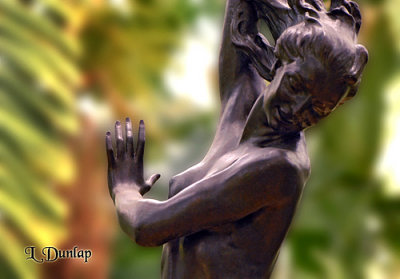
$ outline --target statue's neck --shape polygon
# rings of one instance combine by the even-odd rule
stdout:
[[[270,127],[263,106],[264,97],[265,98],[269,97],[267,95],[261,94],[254,104],[252,109],[250,112],[245,125],[240,142],[240,143],[249,142],[258,145],[267,145],[274,142],[279,142],[284,141],[289,138],[293,138],[293,136],[298,136],[299,133],[285,134],[279,133]]]

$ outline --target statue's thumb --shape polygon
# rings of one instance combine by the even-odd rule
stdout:
[[[161,175],[159,174],[153,174],[146,182],[147,185],[151,186],[159,179]]]

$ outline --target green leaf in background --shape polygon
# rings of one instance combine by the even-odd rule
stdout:
[[[69,4],[59,1],[44,0],[28,2],[7,0],[0,2],[0,182],[0,268],[6,272],[8,278],[38,278],[38,267],[26,260],[24,250],[26,245],[35,245],[39,247],[57,244],[68,235],[64,222],[68,212],[68,207],[55,191],[53,184],[68,185],[73,180],[75,173],[72,155],[68,149],[63,138],[67,135],[74,135],[78,130],[78,124],[75,101],[75,91],[80,81],[80,73],[77,67],[77,60],[79,52],[79,43],[47,14],[51,11],[67,21],[74,16]]]

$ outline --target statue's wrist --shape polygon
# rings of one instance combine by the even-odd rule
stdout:
[[[140,186],[134,183],[128,183],[130,184],[124,183],[120,183],[122,184],[118,184],[113,188],[112,195],[113,193],[113,198],[115,201],[116,196],[136,197],[136,196],[141,198],[142,196],[140,193]]]

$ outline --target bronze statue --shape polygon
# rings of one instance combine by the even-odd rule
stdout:
[[[114,201],[121,227],[138,245],[149,246],[164,245],[162,260],[162,278],[269,278],[280,247],[290,225],[310,170],[303,130],[315,124],[348,99],[355,95],[368,55],[364,47],[355,43],[361,22],[360,12],[356,3],[346,0],[333,0],[328,11],[321,0],[228,0],[227,4],[219,66],[221,105],[220,119],[214,140],[204,159],[198,164],[171,179],[168,200],[158,201],[142,197],[160,177],[154,174],[146,182],[143,177],[143,157],[145,141],[145,128],[142,120],[139,127],[137,146],[134,150],[131,123],[127,118],[124,138],[120,121],[116,123],[116,149],[112,147],[111,133],[106,134],[109,188],[111,196]],[[270,43],[258,30],[259,20],[266,22],[274,41]]]

